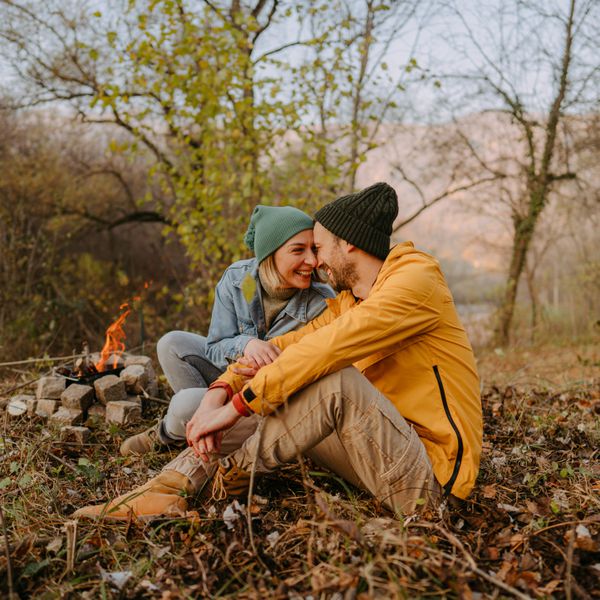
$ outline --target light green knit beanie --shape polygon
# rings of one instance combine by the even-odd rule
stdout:
[[[254,252],[256,257],[260,263],[279,248],[288,240],[299,232],[309,229],[313,229],[314,223],[311,217],[299,209],[289,206],[273,206],[257,205],[253,211],[248,229],[244,237],[244,241],[250,250]]]

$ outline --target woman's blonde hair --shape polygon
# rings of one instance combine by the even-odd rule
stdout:
[[[285,288],[286,283],[276,267],[274,253],[266,257],[259,265],[259,271],[261,280],[266,287],[275,290],[279,290]]]

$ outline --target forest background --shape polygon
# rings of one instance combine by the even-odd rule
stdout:
[[[214,286],[226,265],[249,254],[241,239],[255,204],[292,204],[310,212],[341,195],[383,179],[398,189],[400,211],[393,239],[408,239],[439,258],[475,345],[503,346],[511,341],[597,339],[600,313],[600,145],[599,5],[595,2],[429,2],[372,0],[215,2],[156,1],[32,2],[1,0],[0,97],[0,360],[7,361],[80,351],[84,340],[97,349],[121,302],[135,297],[136,315],[127,325],[130,345],[155,341],[168,329],[207,330]]]
[[[600,103],[600,1],[591,0],[0,0],[0,407],[0,506],[0,595],[9,598],[358,598],[597,598],[600,587]],[[142,424],[128,425],[92,421],[87,443],[66,442],[48,420],[9,413],[13,395],[33,391],[39,378],[84,349],[100,350],[106,328],[127,301],[133,309],[125,325],[127,349],[153,356],[155,342],[170,329],[206,332],[216,283],[230,262],[250,255],[241,240],[255,204],[295,205],[311,213],[333,198],[385,180],[397,189],[400,204],[393,241],[410,240],[439,259],[475,350],[481,381],[484,433],[480,474],[470,499],[437,512],[394,518],[366,494],[306,461],[257,480],[243,507],[202,497],[187,498],[200,517],[121,525],[70,521],[74,509],[115,497],[154,476],[168,460],[164,453],[124,458],[117,453],[123,439],[155,423],[171,395],[163,376],[157,396],[144,399]]]

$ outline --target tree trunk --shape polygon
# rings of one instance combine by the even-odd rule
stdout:
[[[515,219],[515,233],[512,251],[510,266],[504,293],[504,298],[499,311],[498,324],[494,336],[496,344],[504,346],[509,342],[510,328],[514,313],[515,304],[519,281],[523,271],[528,250],[533,234],[537,218],[537,214],[533,213],[522,219]]]
[[[526,264],[525,268],[527,285],[531,304],[531,320],[530,325],[531,329],[530,338],[532,345],[535,341],[536,332],[538,323],[538,308],[539,304],[535,284],[535,269]]]
[[[565,45],[562,56],[558,89],[553,101],[545,128],[545,138],[539,170],[535,170],[535,156],[530,154],[531,167],[529,178],[529,189],[528,208],[526,217],[515,216],[515,232],[511,260],[504,297],[499,313],[499,320],[495,335],[496,344],[505,345],[509,342],[510,327],[513,317],[518,284],[524,267],[528,249],[539,217],[546,204],[554,178],[551,173],[551,165],[556,143],[556,137],[562,109],[569,83],[568,79],[570,66],[573,37],[573,23],[576,0],[571,0],[569,13],[565,28]]]

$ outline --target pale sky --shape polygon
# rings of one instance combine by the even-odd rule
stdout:
[[[420,2],[418,14],[407,23],[389,47],[384,60],[389,66],[388,73],[395,78],[399,76],[411,79],[419,78],[421,71],[416,69],[408,76],[403,70],[412,57],[428,74],[453,71],[464,72],[472,67],[472,53],[462,54],[448,45],[449,40],[454,46],[461,46],[461,30],[471,28],[485,52],[492,52],[494,43],[500,38],[509,45],[518,43],[515,32],[523,28],[518,15],[504,15],[502,23],[486,20],[486,13],[507,5],[503,0],[483,1],[463,0],[454,3],[460,7],[464,20],[462,24],[455,16],[449,16],[448,11],[439,9],[440,3]],[[413,81],[399,99],[412,105],[411,112],[400,117],[405,120],[435,120],[448,117],[440,102],[454,93],[450,82],[444,83],[440,91],[436,90],[431,83]],[[526,65],[517,75],[521,85],[530,89],[531,94],[525,94],[542,109],[546,101],[544,92],[553,89],[547,72],[540,65]],[[299,38],[298,25],[294,18],[266,32],[257,49],[269,49]],[[10,90],[16,86],[9,64],[0,56],[0,79],[4,87]],[[295,48],[278,55],[289,61],[300,60],[306,48]],[[474,101],[464,108],[466,113],[489,107],[493,99]],[[551,46],[559,50],[562,42],[559,31],[548,29],[545,34],[551,41]],[[564,8],[566,4],[560,0],[546,2],[549,10],[554,6]],[[93,0],[91,6],[101,8],[107,6],[103,1]],[[64,2],[77,7],[80,3],[69,0]],[[300,33],[301,38],[307,37]]]

